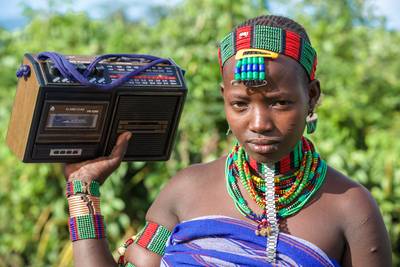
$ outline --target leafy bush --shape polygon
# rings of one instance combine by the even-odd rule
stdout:
[[[172,58],[187,71],[186,77],[189,93],[181,121],[174,151],[169,161],[156,163],[135,163],[123,164],[102,188],[102,209],[106,219],[111,248],[116,248],[122,241],[135,232],[142,223],[145,212],[163,184],[178,170],[196,162],[212,160],[225,153],[233,141],[225,136],[227,125],[224,119],[222,101],[219,91],[220,78],[215,44],[236,24],[246,18],[268,13],[265,1],[244,1],[200,0],[184,2],[175,8],[154,14],[159,14],[152,24],[128,21],[119,11],[102,20],[93,20],[83,13],[56,14],[49,16],[34,16],[29,24],[22,30],[11,32],[0,30],[0,129],[1,139],[5,137],[16,86],[15,70],[25,52],[56,51],[67,54],[143,53]],[[400,85],[397,81],[400,65],[398,61],[400,32],[386,30],[377,19],[364,12],[366,4],[362,1],[300,1],[296,13],[294,17],[305,26],[319,54],[319,67],[317,75],[321,82],[324,95],[323,103],[318,110],[320,120],[316,134],[312,137],[328,163],[365,185],[372,192],[380,207],[392,241],[394,262],[399,265],[400,237],[400,157]],[[22,164],[13,156],[3,142],[0,146],[0,172],[2,176],[0,191],[0,266],[72,266],[72,252],[67,229],[67,206],[63,195],[64,183],[61,166],[54,164]]]

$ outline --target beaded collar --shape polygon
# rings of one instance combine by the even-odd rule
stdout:
[[[301,139],[295,146],[293,150],[289,154],[285,156],[280,160],[274,163],[274,167],[275,175],[284,175],[290,173],[292,173],[300,167],[301,161],[303,157],[302,144]],[[249,165],[253,173],[256,172],[261,175],[262,164],[259,164],[256,160],[252,158],[246,153],[244,153],[245,158]],[[240,147],[237,143],[237,148],[239,151]]]
[[[231,57],[235,55],[237,61],[235,73],[235,81],[248,80],[261,80],[265,79],[265,69],[264,58],[275,58],[280,54],[288,56],[297,61],[305,70],[309,76],[310,80],[314,80],[317,63],[317,56],[316,52],[309,42],[295,32],[289,30],[285,30],[281,28],[262,25],[246,25],[237,28],[226,36],[221,42],[218,51],[218,55],[221,71],[226,61]]]
[[[229,154],[226,161],[226,176],[227,190],[239,212],[248,218],[258,223],[257,235],[268,236],[266,249],[268,260],[274,263],[276,255],[276,244],[279,232],[279,220],[293,215],[302,209],[321,186],[325,178],[327,166],[315,150],[313,144],[307,139],[304,136],[296,145],[292,152],[277,163],[269,165],[257,162],[249,157],[241,145],[235,145]],[[257,214],[247,205],[239,186],[240,182],[251,197],[263,210],[263,214]]]

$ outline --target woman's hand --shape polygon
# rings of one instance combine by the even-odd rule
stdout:
[[[67,180],[77,179],[88,182],[96,179],[101,185],[106,179],[114,170],[118,168],[126,152],[131,134],[130,132],[123,132],[118,138],[116,144],[113,149],[110,155],[106,157],[100,157],[95,159],[77,163],[69,164],[64,165],[64,174]]]

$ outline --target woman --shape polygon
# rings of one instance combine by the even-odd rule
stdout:
[[[360,185],[327,165],[319,155],[310,141],[302,136],[306,127],[309,133],[314,132],[316,125],[315,108],[321,94],[319,81],[315,77],[317,59],[316,54],[303,27],[288,18],[277,16],[261,16],[245,22],[224,38],[220,45],[219,54],[223,83],[221,87],[227,121],[238,142],[230,153],[212,162],[191,166],[177,173],[165,187],[147,212],[146,225],[134,242],[130,239],[122,250],[121,265],[132,266],[205,266],[290,266],[294,265],[313,266],[391,266],[390,243],[378,207],[368,191]],[[110,157],[65,166],[65,174],[69,182],[67,189],[70,207],[76,205],[76,197],[82,195],[98,205],[96,182],[92,183],[94,190],[73,190],[82,181],[88,184],[95,178],[101,183],[119,166],[130,137],[128,132],[120,136]],[[71,215],[70,229],[73,242],[75,266],[117,266],[108,248],[102,229],[102,219],[98,216],[85,224]],[[92,235],[83,234],[90,228],[94,229]],[[96,213],[96,208],[90,210],[91,215]]]

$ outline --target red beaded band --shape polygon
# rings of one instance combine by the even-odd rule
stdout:
[[[118,252],[120,256],[118,260],[118,267],[123,267],[127,266],[126,263],[130,266],[134,266],[133,264],[125,262],[125,254],[126,250],[131,244],[135,243],[140,246],[148,250],[160,255],[164,255],[165,248],[169,237],[170,237],[171,233],[168,229],[163,226],[153,222],[146,222],[146,224],[142,230],[135,236],[133,236],[126,240],[124,244],[119,247]]]
[[[223,66],[228,59],[236,54],[238,51],[248,49],[258,49],[270,51],[291,57],[302,65],[311,80],[315,80],[315,75],[317,63],[317,53],[308,41],[295,32],[277,27],[262,25],[246,25],[237,28],[226,36],[221,42],[218,50],[218,54],[221,71]]]
[[[145,226],[138,235],[135,241],[136,244],[151,251],[163,256],[167,241],[171,234],[169,230],[163,226],[153,222],[146,222]]]

